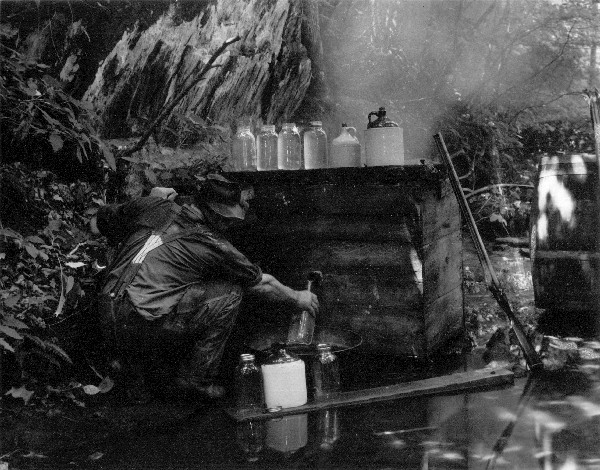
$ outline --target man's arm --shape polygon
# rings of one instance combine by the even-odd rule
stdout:
[[[294,307],[302,311],[308,311],[312,316],[316,316],[319,310],[319,302],[316,295],[308,290],[297,291],[284,285],[271,275],[263,273],[261,280],[258,284],[248,289],[251,293],[266,297],[268,299],[273,301],[285,303]]]

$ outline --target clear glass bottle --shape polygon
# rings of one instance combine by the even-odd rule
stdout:
[[[294,123],[284,123],[278,137],[278,149],[277,153],[278,157],[278,168],[281,170],[297,170],[302,168],[302,163],[301,142],[299,133]]]
[[[278,165],[277,157],[278,149],[278,136],[275,130],[275,125],[263,125],[257,137],[257,170],[261,171],[272,170],[278,170]]]
[[[262,408],[264,403],[263,396],[262,376],[260,371],[255,362],[255,356],[252,354],[241,354],[240,361],[235,373],[236,404],[238,408],[243,409]]]
[[[340,391],[340,378],[338,361],[329,344],[319,343],[317,347],[318,354],[313,361],[313,378],[314,396],[315,400],[327,398]]]
[[[255,171],[257,168],[257,164],[256,143],[255,138],[249,126],[240,126],[232,141],[231,153],[233,166],[235,171]]]
[[[311,121],[311,128],[304,133],[304,163],[305,169],[309,169],[328,168],[328,141],[326,132],[323,130],[321,121]]]

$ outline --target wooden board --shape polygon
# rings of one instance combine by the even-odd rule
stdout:
[[[455,196],[452,191],[446,193],[447,187],[445,186],[442,192],[442,197],[438,198],[434,193],[429,194],[425,201],[422,204],[422,221],[423,243],[425,245],[431,243],[440,238],[444,237],[453,232],[460,232],[461,228],[461,216],[456,217],[459,213],[458,203]]]
[[[462,240],[461,233],[457,231],[437,240],[437,242],[425,245],[423,248],[424,255],[423,270],[424,300],[427,305],[456,288],[462,285]]]
[[[361,405],[389,400],[455,392],[485,387],[493,387],[514,384],[514,374],[508,370],[502,369],[487,370],[483,369],[472,371],[462,372],[443,376],[381,387],[341,393],[332,398],[311,402],[298,407],[289,408],[274,412],[269,412],[261,410],[244,410],[232,408],[225,410],[230,417],[237,421],[260,420],[330,408]]]
[[[327,312],[327,317],[320,318],[318,324],[335,329],[348,330],[360,335],[363,341],[360,350],[366,352],[377,352],[403,356],[422,356],[426,354],[426,344],[424,332],[424,326],[421,312],[404,310],[400,314],[396,308],[383,308],[353,305],[341,306],[337,305]]]
[[[427,350],[430,354],[435,352],[446,344],[449,339],[453,338],[464,330],[462,286],[457,286],[454,290],[442,296],[427,306],[425,310],[425,327],[424,327],[427,344]]]
[[[367,241],[374,242],[391,242],[399,244],[408,244],[415,243],[411,236],[410,231],[404,218],[388,216],[384,218],[380,216],[368,216],[336,215],[310,218],[305,215],[297,215],[286,219],[276,219],[272,224],[256,223],[252,229],[256,236],[276,241],[284,239],[303,240],[309,240],[314,244],[322,241],[341,240]]]

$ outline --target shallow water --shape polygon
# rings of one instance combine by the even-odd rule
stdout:
[[[513,385],[502,388],[439,396],[397,400],[368,405],[325,410],[258,422],[237,424],[219,408],[200,408],[181,422],[142,428],[127,435],[109,436],[92,446],[103,457],[94,462],[87,457],[92,449],[74,449],[50,456],[36,468],[168,469],[226,469],[260,468],[271,469],[303,468],[326,469],[434,469],[600,469],[600,362],[582,363],[571,371],[538,374],[534,377],[517,379]]]

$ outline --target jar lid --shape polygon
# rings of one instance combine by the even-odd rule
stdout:
[[[270,346],[273,352],[266,360],[264,364],[275,364],[295,362],[301,359],[287,352],[285,348],[285,344],[279,343],[274,343]]]

